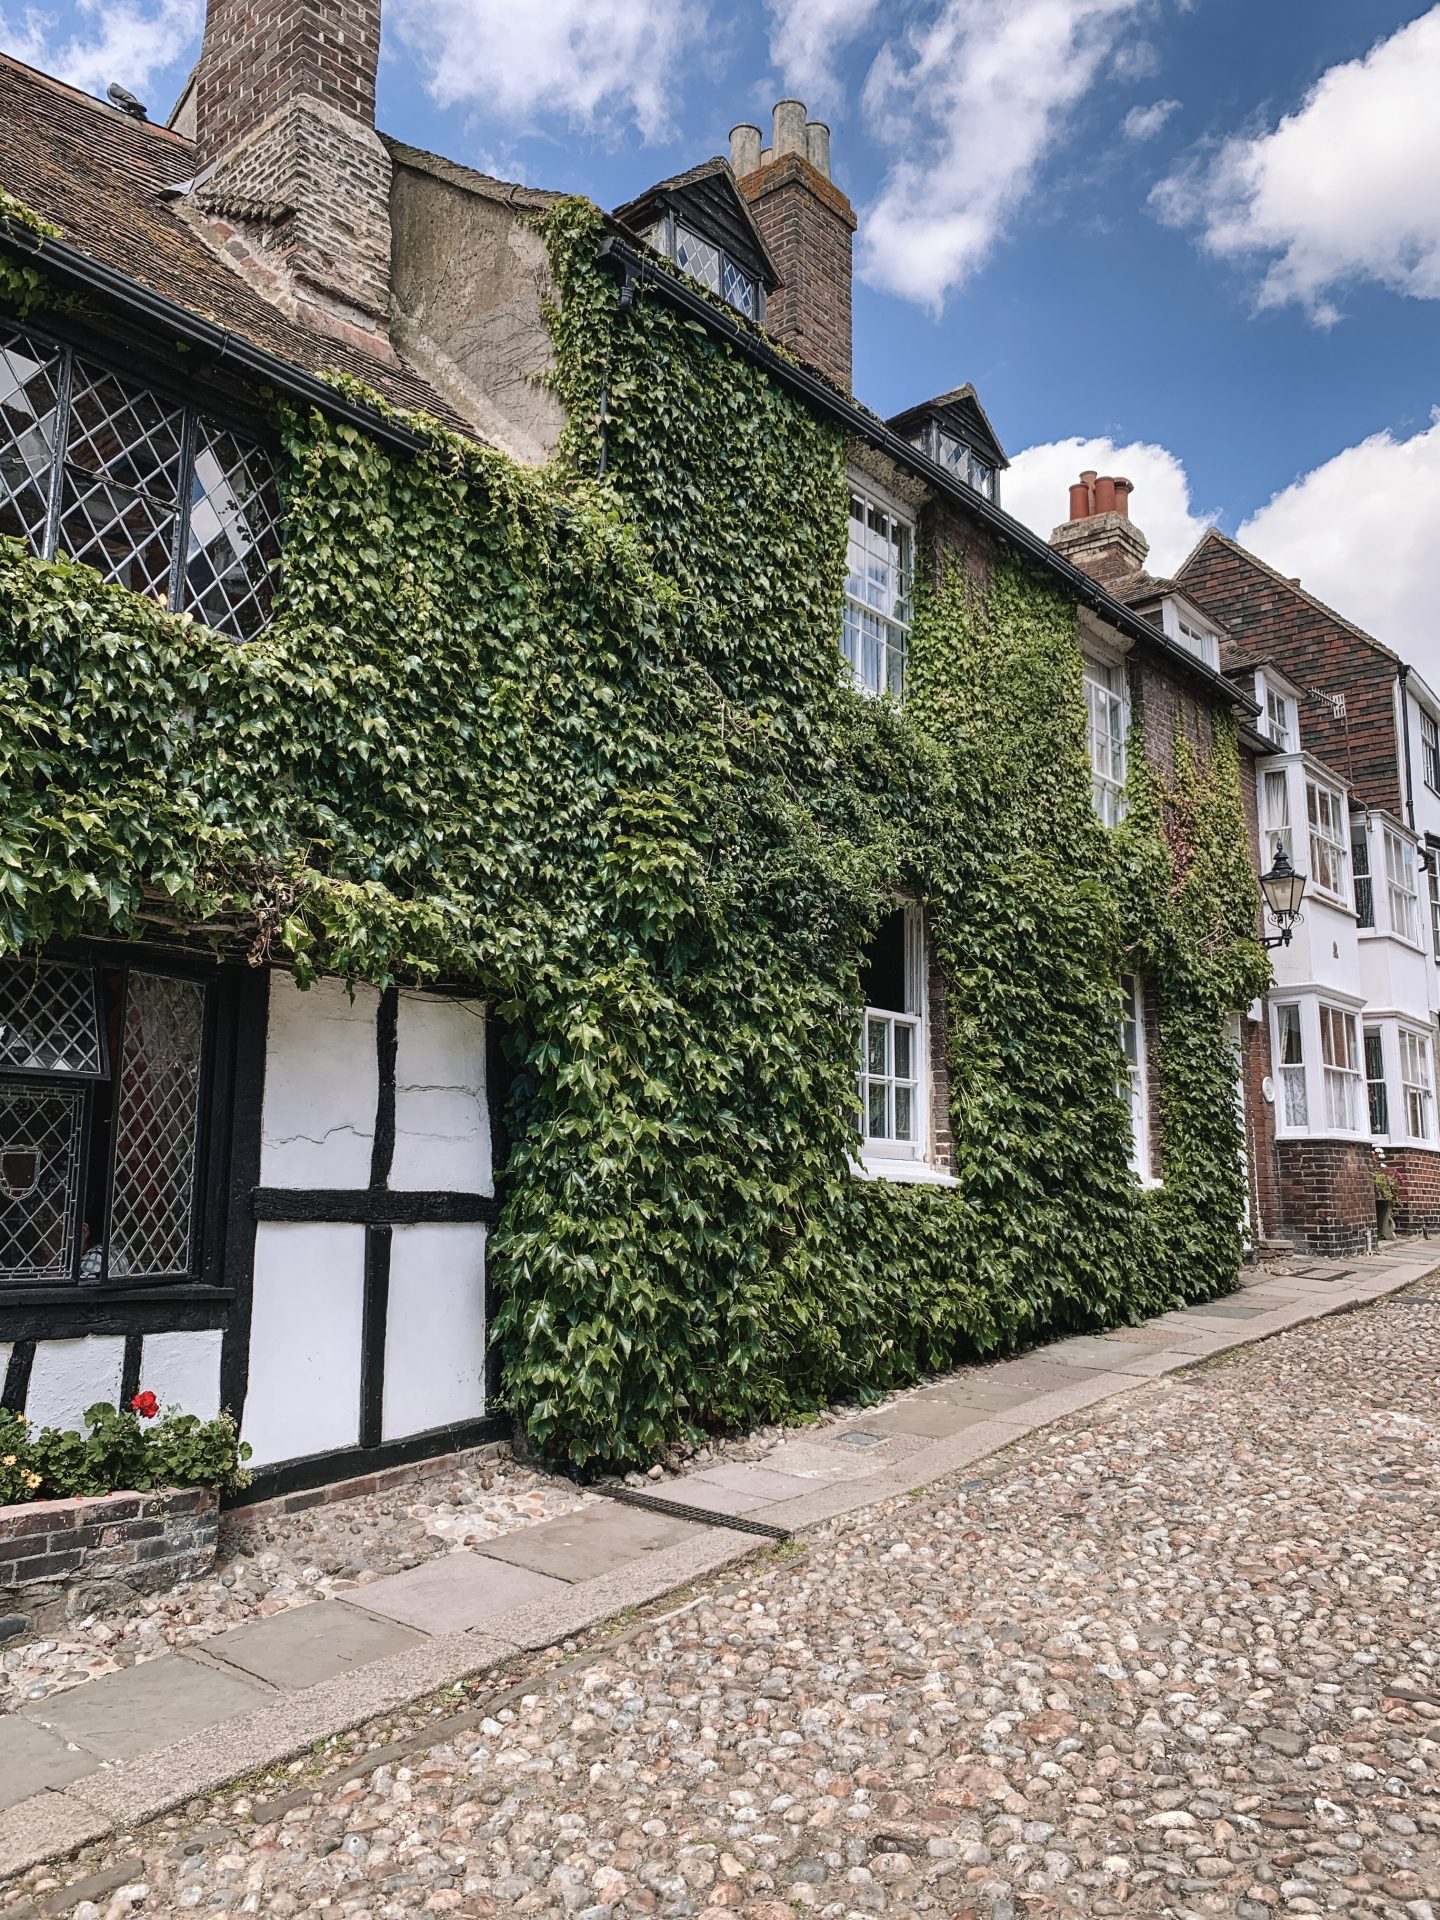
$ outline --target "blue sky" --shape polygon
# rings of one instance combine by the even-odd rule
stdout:
[[[1015,462],[1004,503],[1044,531],[1062,515],[1065,483],[1082,464],[1129,473],[1154,564],[1173,567],[1205,523],[1217,522],[1440,677],[1440,621],[1430,611],[1440,499],[1440,99],[1440,7],[1398,0],[751,0],[387,0],[379,117],[386,130],[508,177],[587,192],[607,207],[724,145],[729,126],[793,92],[833,126],[834,173],[857,207],[856,394],[884,413],[971,379]],[[163,114],[199,47],[203,0],[87,0],[31,8],[0,0],[0,46],[97,90],[118,77]]]

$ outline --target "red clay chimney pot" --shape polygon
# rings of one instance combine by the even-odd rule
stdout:
[[[1112,477],[1104,476],[1097,478],[1094,484],[1094,510],[1096,515],[1116,511],[1116,483]]]
[[[1090,514],[1090,490],[1084,479],[1069,486],[1069,518],[1072,522],[1087,518]]]
[[[1129,496],[1133,490],[1133,482],[1126,478],[1116,477],[1114,483],[1116,494],[1116,510],[1126,517],[1129,518]]]

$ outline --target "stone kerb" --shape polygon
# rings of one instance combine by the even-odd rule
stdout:
[[[219,1501],[215,1490],[195,1488],[129,1492],[42,1501],[0,1508],[0,1614],[19,1612],[36,1625],[65,1618],[71,1599],[100,1587],[122,1587],[145,1592],[202,1573],[213,1563],[217,1549]]]

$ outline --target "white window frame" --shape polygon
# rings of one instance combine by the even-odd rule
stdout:
[[[1268,681],[1262,681],[1264,700],[1263,727],[1266,735],[1277,751],[1287,753],[1298,750],[1294,717],[1295,704],[1292,698],[1271,685]]]
[[[1086,704],[1086,746],[1091,768],[1093,810],[1104,826],[1115,827],[1125,818],[1130,714],[1128,675],[1123,661],[1109,662],[1087,652],[1082,659],[1082,678]]]
[[[1265,826],[1264,865],[1268,867],[1278,846],[1282,846],[1292,862],[1294,856],[1289,773],[1284,769],[1270,769],[1263,772],[1261,802]]]
[[[1331,1132],[1356,1133],[1368,1131],[1368,1097],[1364,1126],[1361,1125],[1360,1095],[1364,1087],[1363,1058],[1360,1048],[1357,1015],[1351,1010],[1321,1000],[1318,1006],[1320,1034],[1320,1064],[1326,1129]]]
[[[1432,851],[1428,865],[1428,886],[1433,954],[1436,964],[1440,966],[1440,857]]]
[[[877,696],[888,693],[899,701],[904,700],[912,611],[915,556],[915,528],[913,516],[882,494],[867,478],[851,475],[849,483],[850,504],[847,525],[847,572],[840,647],[858,690]],[[877,649],[873,681],[869,671],[869,649]],[[882,548],[894,546],[900,557],[892,560]],[[857,539],[857,505],[863,533]]]
[[[918,905],[899,902],[904,918],[906,1011],[866,1006],[862,1013],[859,1038],[858,1082],[860,1150],[863,1163],[870,1169],[888,1171],[897,1163],[924,1163],[928,1156],[930,1128],[930,1084],[927,1036],[928,1016],[923,912]],[[869,1132],[872,1088],[884,1088],[887,1125],[894,1126],[896,1089],[909,1089],[911,1099],[911,1139],[898,1139],[893,1132],[877,1135]],[[909,1077],[895,1074],[895,1035],[901,1029],[909,1035],[911,1056]],[[871,1071],[870,1040],[876,1029],[885,1034],[884,1071]]]
[[[1391,1132],[1390,1113],[1391,1105],[1384,1023],[1363,1026],[1362,1041],[1367,1089],[1367,1117],[1372,1138],[1388,1140]],[[1379,1055],[1379,1072],[1371,1072],[1370,1045],[1373,1039]],[[1380,1112],[1376,1113],[1378,1091]]]
[[[1431,791],[1440,794],[1440,723],[1429,713],[1422,709],[1419,716],[1420,724],[1422,777]]]
[[[1306,1067],[1305,1023],[1303,1001],[1290,1000],[1273,1003],[1272,1056],[1278,1088],[1278,1117],[1286,1133],[1303,1133],[1309,1131],[1309,1106]]]
[[[1386,825],[1382,828],[1389,930],[1394,936],[1418,948],[1421,946],[1418,880],[1414,845],[1392,827]]]
[[[1119,1040],[1126,1071],[1120,1090],[1129,1107],[1131,1142],[1129,1164],[1143,1187],[1156,1186],[1151,1167],[1149,1092],[1144,981],[1132,971],[1120,975],[1120,996]]]
[[[1309,883],[1311,890],[1334,902],[1348,907],[1350,903],[1347,893],[1348,845],[1346,826],[1347,809],[1343,793],[1307,773],[1305,783],[1309,852]]]
[[[1219,655],[1218,635],[1194,625],[1177,611],[1175,615],[1176,637],[1184,647],[1207,665],[1218,669]]]
[[[1406,1138],[1429,1145],[1435,1138],[1434,1111],[1434,1083],[1430,1035],[1401,1024],[1397,1029],[1401,1099],[1399,1113],[1404,1122]]]

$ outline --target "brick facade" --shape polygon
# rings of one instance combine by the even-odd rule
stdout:
[[[1372,1249],[1378,1236],[1375,1186],[1376,1156],[1369,1144],[1331,1139],[1284,1139],[1276,1145],[1283,1227],[1299,1248],[1322,1254],[1356,1253]]]
[[[765,330],[801,360],[849,394],[852,375],[852,239],[857,220],[845,194],[800,153],[785,153],[738,181],[782,282],[767,298]]]
[[[1306,694],[1343,695],[1344,717],[1337,715],[1328,699],[1304,698],[1299,717],[1303,746],[1346,778],[1363,804],[1404,814],[1403,755],[1398,741],[1395,703],[1397,660],[1374,641],[1222,535],[1209,533],[1178,574],[1176,584],[1231,635],[1221,652],[1227,671],[1239,662],[1270,660]]]
[[[390,158],[375,129],[375,85],[380,43],[380,0],[211,0],[194,88],[198,152],[216,169],[191,198],[193,211],[217,223],[216,240],[280,304],[301,309],[308,324],[370,331],[383,339],[390,303]]]
[[[1430,1233],[1440,1230],[1440,1151],[1418,1147],[1398,1148],[1386,1147],[1383,1156],[1384,1169],[1395,1177],[1400,1190],[1394,1209],[1394,1225],[1398,1233]]]
[[[120,1589],[136,1593],[167,1587],[181,1579],[201,1574],[214,1562],[218,1536],[218,1495],[209,1489],[185,1489],[52,1500],[0,1508],[0,1613],[19,1613],[44,1630],[99,1603],[113,1603]],[[113,1590],[97,1596],[96,1588]]]

